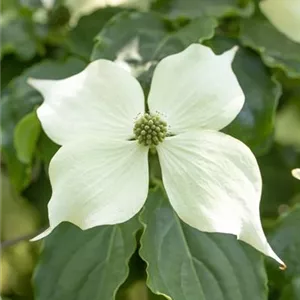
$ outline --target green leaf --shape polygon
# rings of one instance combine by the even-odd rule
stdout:
[[[283,272],[275,268],[274,264],[269,263],[269,269],[268,271],[272,288],[280,294],[281,294],[280,300],[293,300],[300,299],[300,248],[300,237],[299,233],[300,223],[300,205],[298,204],[292,210],[281,216],[269,236],[270,242],[273,248],[286,264],[288,268]]]
[[[13,78],[19,76],[28,68],[35,62],[33,61],[28,61],[26,62],[18,60],[15,55],[7,55],[1,59],[1,89],[3,90]]]
[[[71,52],[72,53],[80,56],[88,61],[89,61],[90,56],[93,48],[95,35],[96,36],[104,25],[112,16],[121,11],[121,9],[116,7],[107,7],[109,8],[104,8],[93,13],[87,16],[82,17],[79,21],[75,28],[72,29],[69,35],[67,42]]]
[[[136,248],[136,241],[135,234],[140,229],[140,225],[136,218],[122,224],[109,226],[102,226],[83,231],[69,223],[63,223],[56,228],[52,234],[46,238],[41,259],[34,276],[35,294],[37,300],[60,300],[73,299],[84,300],[88,299],[99,300],[111,300],[115,297],[117,290],[127,277],[129,272],[128,262]]]
[[[29,9],[20,7],[17,3],[15,9],[8,9],[4,11],[1,15],[1,50],[0,54],[1,58],[5,55],[11,53],[15,54],[22,60],[29,60],[33,58],[36,54],[44,54],[44,47],[39,36],[37,24],[34,24],[32,17],[32,13]]]
[[[144,232],[141,238],[140,256],[147,262],[148,284],[153,293],[166,295],[174,300],[200,300],[204,299],[245,300],[262,300],[267,298],[266,277],[262,255],[249,246],[236,240],[235,236],[215,233],[204,233],[192,228],[181,221],[173,210],[160,189],[151,191],[145,208],[140,217],[144,227]]]
[[[41,222],[41,227],[47,226],[49,221],[48,220],[48,210],[47,205],[51,197],[52,191],[50,182],[48,174],[48,165],[39,171],[38,175],[22,193],[27,200],[34,206],[35,206],[38,211]]]
[[[280,298],[280,300],[300,300],[300,276],[292,280],[290,284],[286,285],[282,292],[282,294]]]
[[[169,31],[170,24],[166,23],[162,17],[155,13],[150,13],[124,12],[116,16],[109,21],[95,39],[96,43],[92,55],[92,60],[103,58],[114,60],[116,59],[126,44],[130,43],[133,39],[138,39],[138,51],[141,58],[141,63],[146,63],[151,61],[160,59],[168,55],[181,51],[193,42],[200,42],[213,36],[215,27],[218,25],[214,18],[207,17],[203,17],[195,19],[174,33]]]
[[[36,106],[42,102],[42,98],[41,95],[27,84],[27,79],[30,77],[48,79],[61,79],[75,74],[82,70],[85,65],[81,60],[72,57],[63,62],[57,61],[47,60],[33,66],[11,82],[3,92],[4,95],[0,104],[1,118],[1,125],[2,141],[1,145],[4,162],[7,168],[13,184],[19,191],[25,188],[30,181],[31,171],[31,166],[23,163],[17,158],[14,146],[14,131],[17,124],[25,115],[31,112]]]
[[[270,242],[272,246],[275,250],[278,256],[287,264],[287,268],[283,274],[288,278],[292,278],[300,275],[300,237],[299,233],[300,223],[300,206],[298,203],[293,210],[285,215],[279,219],[278,223],[269,236]]]
[[[300,155],[294,149],[286,147],[282,147],[276,144],[275,143],[268,154],[258,158],[258,162],[261,171],[263,182],[262,198],[260,207],[262,216],[270,218],[276,218],[281,211],[285,207],[292,204],[292,198],[298,193],[300,193],[300,182],[291,176],[291,170],[296,167],[300,166]]]
[[[42,103],[42,98],[39,93],[27,84],[28,77],[47,79],[61,79],[75,74],[82,70],[85,65],[81,60],[74,58],[68,58],[67,60],[62,62],[58,61],[47,60],[37,64],[28,69],[21,75],[12,81],[4,92],[5,97],[1,103],[1,127],[3,132],[4,146],[12,137],[12,133],[16,124],[27,114],[33,110],[36,105]]]
[[[17,157],[13,142],[14,130],[14,126],[17,124],[14,121],[14,107],[10,105],[10,96],[4,95],[0,103],[1,123],[1,146],[2,158],[9,175],[11,181],[17,191],[21,191],[23,189],[29,184],[31,175],[31,168],[27,165],[22,163]]]
[[[272,68],[278,68],[284,71],[286,75],[292,78],[300,78],[300,45],[290,40],[284,35],[278,31],[274,26],[269,23],[269,21],[260,14],[257,14],[254,18],[248,19],[244,19],[241,23],[240,39],[243,44],[259,52],[265,64]]]
[[[37,148],[37,156],[42,160],[45,165],[47,170],[50,162],[52,158],[59,148],[60,146],[55,143],[43,132],[42,132],[38,141]]]
[[[91,59],[94,60],[101,58],[120,61],[120,60],[130,67],[133,75],[137,76],[146,90],[150,85],[151,80],[154,67],[159,61],[166,56],[179,52],[183,50],[192,43],[201,42],[212,37],[217,23],[215,19],[208,17],[200,17],[193,20],[175,32],[169,31],[173,24],[168,23],[159,15],[155,13],[148,13],[127,12],[116,15],[108,22],[96,38],[96,42]]]
[[[245,95],[245,103],[243,109],[236,118],[224,131],[242,141],[249,146],[256,155],[262,155],[268,151],[273,134],[274,128],[275,114],[281,92],[281,86],[275,79],[271,77],[268,70],[261,61],[259,56],[247,49],[240,47],[234,60],[233,65],[233,69],[236,75]],[[222,53],[237,44],[236,40],[221,37],[217,37],[208,42],[215,52]]]
[[[168,34],[161,42],[155,50],[151,59],[160,60],[165,57],[182,51],[192,43],[200,43],[205,40],[210,39],[214,34],[215,29],[218,24],[216,19],[209,17],[201,16],[203,17],[196,18],[191,21],[186,25],[181,28],[177,31],[173,33]]]
[[[150,13],[128,12],[124,12],[117,15],[107,22],[95,39],[96,42],[92,53],[91,60],[102,58],[113,60],[117,59],[118,55],[126,46],[130,42],[137,38],[139,45],[139,52],[144,62],[148,61],[152,57],[153,51],[165,36],[167,32],[166,26],[162,18],[158,14]]]
[[[180,17],[184,17],[193,18],[201,16],[225,17],[232,16],[249,16],[253,12],[254,6],[251,1],[247,0],[246,1],[230,0],[184,0],[186,1],[178,0],[156,0],[153,5],[153,8],[161,12],[165,13],[170,17],[175,18]]]
[[[33,111],[22,118],[15,128],[14,137],[14,144],[18,158],[22,163],[29,164],[32,160],[36,147],[37,142],[41,129],[41,127],[35,111]]]

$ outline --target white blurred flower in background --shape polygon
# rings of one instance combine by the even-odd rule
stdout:
[[[264,0],[258,3],[262,12],[276,28],[279,31],[295,42],[300,43],[300,0]]]
[[[300,180],[300,168],[297,168],[292,170],[292,174],[295,178]]]

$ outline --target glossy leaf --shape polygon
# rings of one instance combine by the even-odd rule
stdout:
[[[156,9],[167,14],[168,16],[176,18],[177,17],[187,17],[191,18],[198,17],[203,15],[216,17],[233,16],[248,16],[252,13],[253,9],[252,2],[247,0],[242,2],[243,1],[229,0],[187,0],[183,1],[179,0],[156,0],[153,5],[154,9]]]
[[[130,258],[134,252],[136,247],[136,241],[135,234],[139,230],[140,225],[136,218],[119,225],[95,227],[89,230],[83,231],[69,223],[62,223],[50,236],[46,238],[42,255],[34,277],[35,293],[35,299],[40,300],[58,300],[73,299],[84,300],[88,299],[101,300],[111,300],[115,297],[117,290],[124,281],[128,275],[129,270],[128,263]]]
[[[101,58],[116,60],[129,68],[133,75],[138,77],[143,86],[147,89],[149,88],[154,67],[165,56],[180,52],[192,43],[201,42],[212,37],[217,23],[215,19],[208,17],[199,17],[192,21],[175,32],[168,31],[170,26],[160,15],[153,13],[136,13],[124,12],[112,18],[104,27],[96,38],[96,42],[91,59],[94,60]]]
[[[33,21],[32,17],[32,13],[28,8],[22,7],[19,3],[15,3],[15,8],[9,7],[1,13],[1,41],[0,54],[1,58],[7,54],[13,53],[17,55],[21,60],[29,60],[33,58],[36,54],[43,54],[45,50],[38,32],[38,26]]]
[[[281,93],[281,86],[275,79],[271,77],[269,71],[261,61],[259,56],[252,52],[244,48],[240,47],[234,60],[233,65],[233,69],[242,88],[245,95],[245,103],[243,109],[232,123],[223,130],[225,132],[239,139],[248,145],[256,155],[262,155],[268,151],[272,137],[274,129],[275,113]],[[236,40],[218,37],[208,42],[215,52],[220,53],[230,48],[238,43]]]
[[[159,60],[165,57],[182,51],[186,48],[193,43],[200,43],[210,38],[214,35],[214,31],[218,24],[215,18],[207,17],[202,16],[194,19],[189,23],[181,28],[177,32],[171,33],[164,38],[159,45],[155,50],[153,54],[153,59]]]
[[[192,43],[196,42],[200,42],[213,36],[214,30],[217,25],[215,19],[208,17],[203,17],[195,19],[175,32],[169,32],[168,25],[161,16],[155,13],[135,13],[125,12],[116,16],[107,23],[96,38],[96,42],[92,56],[92,60],[103,58],[115,60],[126,44],[130,43],[133,39],[138,39],[138,52],[141,57],[141,63],[145,63],[150,61],[157,60],[174,53],[179,52]]]
[[[99,32],[107,21],[114,15],[120,11],[120,9],[116,7],[109,7],[98,10],[91,14],[87,16],[83,16],[79,21],[75,28],[70,31],[69,36],[67,40],[68,47],[69,47],[72,54],[78,55],[89,61],[90,56],[94,43],[94,38]]]
[[[234,236],[214,233],[204,233],[190,227],[182,222],[170,206],[161,190],[157,189],[156,191],[151,191],[144,210],[140,217],[144,227],[144,232],[141,238],[140,256],[147,262],[148,285],[154,293],[166,295],[167,299],[178,300],[222,299],[226,300],[237,299],[250,300],[257,299],[262,300],[267,298],[266,279],[262,257],[258,252],[249,246],[237,241]]]
[[[261,14],[257,14],[254,18],[242,20],[241,27],[240,38],[243,45],[247,46],[259,52],[265,64],[272,68],[278,68],[284,71],[286,75],[292,78],[300,78],[300,44],[293,42],[280,32],[265,18]]]
[[[32,65],[33,61],[28,61],[26,62],[18,60],[16,56],[12,54],[13,55],[6,55],[2,58],[1,63],[1,89],[3,90],[9,83],[14,78],[21,75],[24,71]]]
[[[148,61],[152,55],[155,48],[165,36],[167,32],[167,29],[163,20],[158,14],[150,13],[124,12],[117,15],[108,22],[106,24],[95,39],[96,42],[92,53],[91,60],[95,60],[100,58],[104,58],[112,60],[116,60],[119,54],[125,46],[135,39],[138,39],[138,50],[142,58],[143,62]]]

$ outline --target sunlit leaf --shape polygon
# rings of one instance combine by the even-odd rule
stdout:
[[[23,163],[28,164],[31,162],[35,151],[36,145],[41,129],[39,121],[36,115],[35,110],[22,118],[15,128],[14,137],[14,144],[16,151],[18,159]]]

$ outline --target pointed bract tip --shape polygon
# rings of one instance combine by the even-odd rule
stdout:
[[[31,77],[27,78],[27,81],[26,81],[28,85],[29,85],[34,88],[35,88],[35,83],[37,80],[37,79]]]
[[[41,239],[42,239],[47,236],[51,233],[53,229],[50,228],[50,227],[44,231],[28,241],[33,242],[40,240]]]
[[[29,77],[28,79],[27,77],[27,84],[38,91],[43,94],[49,93],[55,85],[56,81],[60,81],[58,80],[42,79],[38,79]]]
[[[229,51],[231,51],[235,53],[239,50],[239,46],[235,45],[237,46],[233,46]]]
[[[34,79],[32,77],[28,77],[26,82],[30,85],[31,85],[31,83]]]
[[[293,169],[291,172],[292,174],[295,178],[300,180],[300,168],[295,168],[297,169]]]
[[[222,54],[221,53],[221,57],[225,57],[227,61],[230,61],[228,62],[232,63],[238,50],[239,50],[239,47],[237,46],[233,46],[233,47]]]

